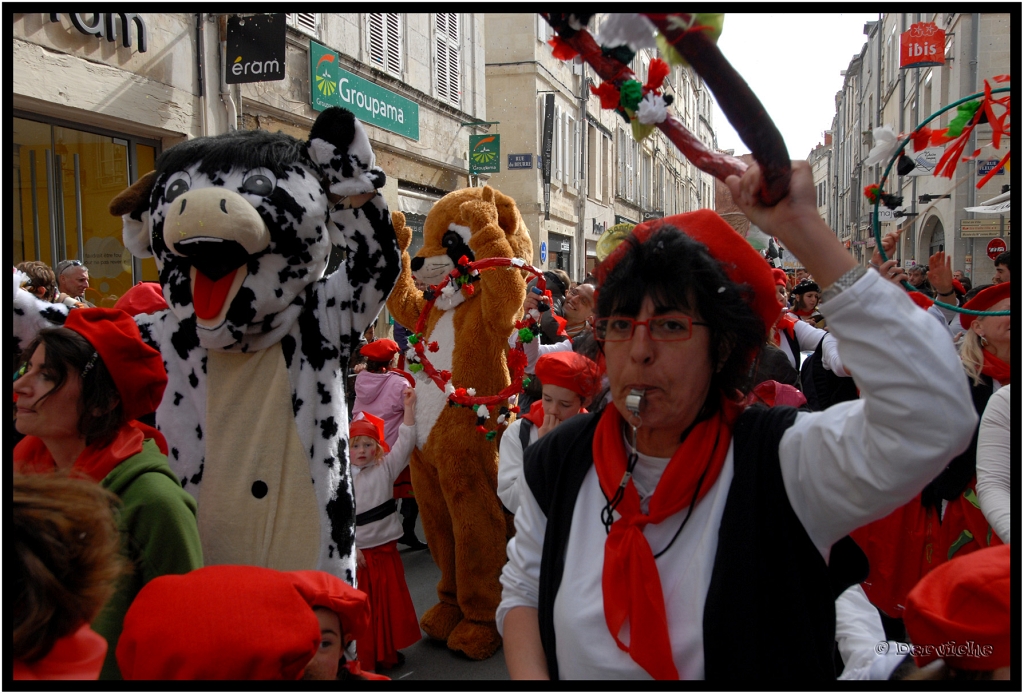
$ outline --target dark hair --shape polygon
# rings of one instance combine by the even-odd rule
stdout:
[[[59,474],[15,475],[13,482],[13,574],[14,592],[11,608],[13,612],[13,655],[16,660],[33,662],[47,655],[57,640],[72,633],[83,623],[91,622],[113,593],[117,580],[127,567],[121,556],[121,537],[112,511],[118,503],[117,497],[92,480]]]
[[[1010,256],[1010,251],[1004,251],[997,256],[994,261],[994,266],[1004,266],[1009,271],[1011,271]]]
[[[973,285],[971,279],[964,274],[960,281],[966,292],[971,292]]]
[[[658,310],[678,308],[696,310],[709,327],[710,335],[709,357],[712,364],[718,364],[723,354],[729,353],[720,370],[712,375],[711,392],[718,391],[730,397],[747,392],[751,386],[749,368],[766,337],[767,328],[748,302],[754,298],[751,288],[731,281],[718,260],[711,256],[706,247],[670,225],[665,225],[641,244],[632,234],[626,238],[627,252],[610,271],[598,291],[597,315],[604,318],[614,314],[637,316],[645,298],[650,296]]]
[[[378,361],[367,359],[365,365],[367,371],[378,374],[386,372],[387,367],[389,367],[392,361]]]
[[[965,295],[965,303],[973,299],[979,293],[984,290],[993,286],[993,284],[981,284],[971,288]]]
[[[78,433],[85,438],[87,445],[97,442],[104,444],[111,442],[125,420],[124,409],[115,383],[102,359],[97,356],[92,366],[83,377],[79,404],[81,412],[77,425]],[[54,388],[38,400],[42,401],[65,386],[70,368],[81,375],[96,353],[92,345],[78,333],[66,328],[42,329],[35,340],[22,352],[23,362],[28,364],[39,345],[45,346],[44,366],[53,376]]]

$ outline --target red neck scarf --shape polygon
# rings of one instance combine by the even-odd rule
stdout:
[[[1002,385],[1009,385],[1011,381],[1011,366],[1005,362],[986,350],[983,350],[984,362],[981,373],[997,381]]]
[[[793,313],[802,318],[809,317],[813,315],[814,311],[813,309],[808,310],[804,309],[800,309],[798,310],[794,309]]]
[[[142,451],[144,440],[148,438],[155,439],[162,452],[166,455],[166,443],[163,436],[156,430],[138,421],[131,421],[122,425],[112,442],[102,446],[95,443],[86,447],[75,461],[72,467],[73,472],[85,475],[97,482],[101,482],[118,464]],[[36,474],[56,471],[56,462],[42,440],[33,436],[27,436],[14,448],[14,466],[16,471],[23,474]]]
[[[616,509],[621,517],[613,523],[606,541],[602,583],[606,623],[617,645],[655,679],[680,679],[673,660],[661,582],[653,553],[642,531],[648,523],[659,523],[693,503],[695,491],[698,502],[714,484],[721,470],[730,445],[733,424],[741,409],[739,405],[723,399],[721,409],[711,417],[695,425],[670,459],[650,500],[648,515],[641,514],[639,495],[631,478],[627,483],[622,498]],[[614,496],[627,469],[627,458],[622,433],[623,420],[615,405],[608,405],[598,423],[593,442],[593,457],[601,487],[608,500]],[[630,625],[630,642],[627,646],[619,638],[619,632],[627,619]],[[703,474],[699,492],[696,487]]]
[[[529,412],[521,417],[532,423],[535,427],[540,428],[543,424],[545,413],[544,413],[542,401],[538,400],[531,404]]]
[[[788,312],[779,319],[776,325],[776,329],[774,332],[774,342],[776,346],[781,347],[782,333],[784,330],[791,338],[795,339],[794,327],[798,319]]]

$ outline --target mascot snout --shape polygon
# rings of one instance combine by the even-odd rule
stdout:
[[[164,225],[164,234],[172,253],[188,259],[191,263],[190,282],[196,316],[201,327],[213,328],[223,322],[226,312],[247,274],[245,267],[249,257],[266,249],[270,242],[269,229],[254,207],[241,195],[222,188],[212,187],[192,190],[178,196],[171,201]]]

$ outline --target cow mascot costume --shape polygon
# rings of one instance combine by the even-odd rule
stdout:
[[[505,561],[506,523],[497,492],[498,442],[477,431],[477,413],[466,407],[447,407],[447,395],[420,371],[416,409],[417,443],[409,466],[427,542],[442,575],[437,588],[439,602],[425,613],[419,625],[433,639],[446,641],[449,648],[478,660],[492,656],[501,643],[494,617],[501,595],[500,574]],[[433,206],[424,223],[424,243],[414,259],[407,254],[412,232],[399,212],[392,214],[402,253],[402,273],[387,306],[398,322],[413,329],[427,302],[415,286],[412,275],[429,286],[437,285],[460,264],[493,257],[531,259],[532,241],[513,200],[490,187],[461,189],[448,194]],[[511,383],[506,358],[515,322],[521,316],[526,287],[522,272],[513,268],[494,268],[481,271],[479,281],[456,289],[454,282],[440,295],[426,319],[423,341],[432,345],[427,353],[435,369],[452,373],[450,387],[473,388],[478,396],[496,395]],[[496,406],[489,415],[492,430],[498,413]]]
[[[151,172],[110,202],[111,213],[122,217],[124,245],[138,258],[154,257],[169,309],[135,317],[144,340],[162,353],[169,381],[155,421],[169,444],[169,464],[198,503],[198,522],[205,564],[246,564],[286,570],[320,569],[355,584],[354,501],[349,465],[344,370],[358,338],[376,318],[400,271],[400,258],[387,205],[378,191],[385,182],[362,126],[348,110],[333,108],[321,112],[305,142],[279,132],[241,131],[181,143],[162,153]],[[21,322],[37,327],[46,317],[38,310],[22,310]],[[345,258],[334,273],[324,276],[333,245]]]

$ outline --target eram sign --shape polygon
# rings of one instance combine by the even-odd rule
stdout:
[[[900,68],[939,66],[945,65],[945,31],[932,22],[920,22],[912,25],[909,30],[901,34],[900,49]]]
[[[229,84],[276,81],[285,79],[285,49],[286,17],[284,13],[245,16],[230,16],[227,21],[226,53],[228,64],[224,81]]]

